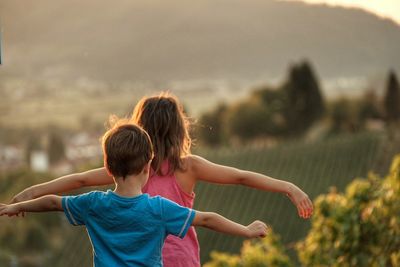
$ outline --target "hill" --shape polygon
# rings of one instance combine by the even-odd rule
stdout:
[[[206,0],[197,2],[178,0],[127,1],[119,0],[111,2],[105,0],[91,1],[56,1],[45,0],[30,2],[2,0],[0,10],[4,39],[4,64],[1,68],[0,77],[3,81],[10,77],[38,81],[57,79],[76,79],[80,77],[110,82],[132,81],[151,82],[155,85],[177,80],[211,80],[256,81],[280,77],[291,61],[306,57],[314,62],[318,71],[324,79],[365,76],[384,72],[391,67],[400,72],[400,54],[398,50],[400,43],[400,26],[392,21],[383,19],[359,9],[350,9],[320,5],[309,5],[299,2],[260,0],[239,1],[221,0],[216,1]]]

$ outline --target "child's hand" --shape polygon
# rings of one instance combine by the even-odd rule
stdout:
[[[295,206],[297,207],[298,212],[299,216],[305,219],[310,218],[313,212],[313,204],[306,193],[305,193],[299,188],[295,185],[293,185],[290,191],[287,195]]]
[[[23,213],[20,210],[18,205],[14,204],[9,205],[3,204],[0,203],[0,216],[8,215],[10,217],[15,216],[19,216],[20,213]]]
[[[257,221],[255,221],[247,226],[246,228],[248,229],[248,238],[266,237],[268,231],[268,227],[264,222],[256,220]]]

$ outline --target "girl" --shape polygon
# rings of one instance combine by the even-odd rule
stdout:
[[[266,191],[278,192],[286,194],[297,208],[299,216],[303,218],[309,218],[313,210],[312,202],[306,194],[294,184],[253,172],[241,170],[212,163],[201,157],[190,153],[191,141],[189,134],[190,123],[176,97],[167,93],[163,93],[153,97],[145,97],[138,102],[131,117],[131,122],[140,126],[148,132],[154,147],[154,156],[150,178],[143,188],[143,192],[147,193],[151,196],[160,195],[186,207],[192,208],[195,196],[194,189],[197,182],[202,181],[221,184],[239,184]],[[19,193],[12,199],[12,203],[33,199],[44,195],[64,192],[83,187],[104,185],[113,183],[112,177],[108,175],[104,167],[84,172],[65,176],[45,183],[32,186]],[[163,249],[163,262],[165,267],[195,267],[200,266],[199,245],[194,227],[191,227],[185,238],[181,240],[171,235],[166,239]]]

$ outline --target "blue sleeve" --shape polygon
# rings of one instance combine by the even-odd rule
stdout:
[[[85,193],[87,194],[83,194],[74,196],[66,196],[62,197],[62,207],[66,216],[68,220],[71,224],[76,226],[79,225],[83,225],[85,224],[89,206],[91,195],[91,193]]]
[[[161,202],[162,218],[165,224],[166,228],[167,234],[171,234],[176,236],[180,238],[184,237],[189,229],[195,216],[195,211],[189,208],[183,207],[165,198],[161,198]]]

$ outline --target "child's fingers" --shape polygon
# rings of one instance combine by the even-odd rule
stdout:
[[[262,227],[264,228],[260,229],[260,232],[258,236],[263,238],[267,236],[268,230],[267,232],[267,228]]]
[[[266,233],[266,232],[264,228],[260,228],[259,230],[258,228],[257,235],[259,237],[265,237]]]
[[[298,206],[298,213],[299,217],[303,218],[304,214],[303,216],[303,208],[300,203]]]
[[[304,218],[308,215],[307,214],[306,208],[304,202],[301,202],[300,204],[301,212],[302,216],[300,217]]]
[[[312,201],[309,199],[308,200],[308,204],[312,215],[313,212],[313,208],[314,209]]]
[[[308,205],[307,201],[306,199],[304,203],[305,215],[305,219],[309,218],[311,215],[311,210],[309,206]]]
[[[299,217],[304,218],[309,218],[311,215],[313,211],[313,205],[311,201],[306,194],[303,198],[302,200],[296,199],[291,195],[289,194],[287,194],[288,198],[292,201],[292,203],[296,205],[298,212]]]
[[[308,198],[305,200],[304,201],[303,206],[305,210],[306,214],[306,218],[308,218],[312,215],[313,209],[312,203],[310,199]]]
[[[308,218],[312,215],[313,209],[311,201],[307,198],[308,199],[305,199],[301,202],[300,202],[298,207],[299,211],[299,216],[303,218]]]

